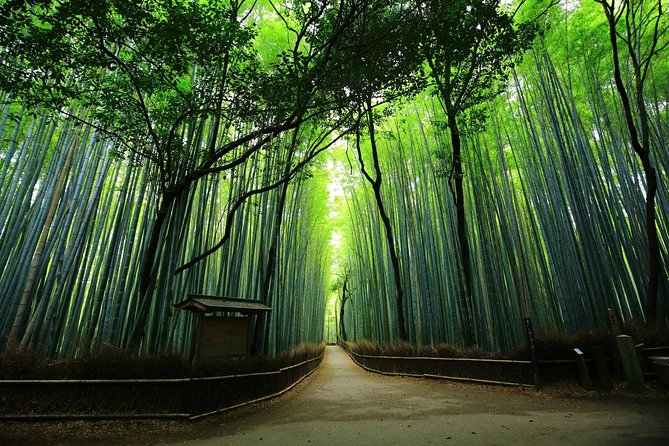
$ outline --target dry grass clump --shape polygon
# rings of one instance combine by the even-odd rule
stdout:
[[[623,330],[624,334],[630,335],[634,340],[636,344],[643,344],[644,348],[662,347],[669,346],[669,330],[665,329],[659,329],[649,330],[641,329],[634,323],[625,324],[625,326]]]
[[[607,332],[593,330],[591,331],[582,331],[573,335],[545,334],[537,334],[535,337],[535,349],[538,360],[545,360],[573,359],[575,355],[574,349],[579,348],[585,355],[592,356],[595,346],[602,346],[608,349],[611,343],[611,337]],[[530,355],[527,345],[521,345],[514,349],[508,356],[511,359],[528,359]]]
[[[473,347],[468,349],[463,352],[463,357],[467,358],[478,359],[504,359],[504,355],[498,352],[491,352],[483,350],[477,347]]]
[[[78,359],[63,361],[61,367],[63,379],[128,379],[151,378],[157,379],[164,378],[181,378],[189,376],[190,364],[182,358],[174,355],[142,356],[130,351],[118,351],[86,356]]]
[[[24,351],[12,348],[10,348],[0,354],[0,379],[23,379],[24,377],[31,378],[43,365],[35,353],[31,351]]]
[[[434,346],[430,345],[417,347],[407,342],[402,341],[387,345],[381,345],[375,342],[364,340],[356,342],[347,342],[346,346],[354,352],[361,355],[378,356],[417,357],[434,357],[451,358],[464,357],[464,353],[449,344],[439,344]]]
[[[324,348],[324,344],[303,344],[274,358],[262,357],[253,357],[213,361],[193,367],[190,362],[177,355],[163,355],[143,356],[133,352],[116,349],[108,349],[103,352],[65,361],[41,360],[34,352],[14,349],[9,349],[0,354],[0,379],[148,379],[185,378],[193,376],[218,376],[268,371],[275,370],[319,356]]]
[[[220,376],[262,372],[277,370],[320,356],[326,345],[324,344],[302,344],[273,358],[263,356],[259,356],[235,359],[223,360],[200,364],[193,371],[193,376]]]
[[[525,343],[517,347],[507,354],[500,352],[489,352],[476,347],[465,350],[460,350],[449,344],[427,345],[419,348],[407,342],[399,342],[387,345],[380,345],[374,342],[364,340],[356,342],[350,342],[346,344],[350,350],[358,354],[373,356],[424,357],[490,359],[508,359],[527,360],[530,356],[528,347]],[[574,349],[578,348],[587,356],[592,356],[595,347],[601,346],[610,351],[614,340],[608,332],[601,330],[588,330],[569,335],[538,333],[535,337],[535,347],[538,360],[574,359],[575,354]],[[641,344],[645,347],[669,346],[669,332],[665,331],[644,332],[631,326],[625,326],[625,332],[633,337],[636,344]]]
[[[454,358],[458,358],[463,357],[464,353],[456,348],[449,344],[442,343],[434,346],[430,345],[424,346],[420,349],[420,356],[425,357]]]
[[[118,349],[106,349],[98,353],[85,355],[77,358],[66,360],[48,360],[42,359],[33,351],[10,348],[0,354],[0,379],[119,379],[142,378],[174,378],[190,376],[191,367],[189,363],[179,356],[169,355],[141,356],[134,352]]]
[[[295,348],[281,354],[273,360],[275,364],[280,367],[284,367],[318,357],[322,354],[325,348],[325,343],[319,344],[300,344]]]
[[[409,343],[404,341],[400,341],[386,346],[382,349],[384,356],[396,356],[400,357],[413,356],[419,356],[419,350],[413,345]]]
[[[377,343],[371,341],[365,340],[354,342],[347,342],[346,345],[349,349],[358,354],[363,355],[378,356],[383,355],[383,350],[381,346]]]
[[[565,359],[573,359],[575,355],[574,349],[578,348],[587,356],[592,356],[595,347],[602,346],[611,356],[611,349],[615,346],[615,341],[611,334],[602,330],[585,330],[572,335],[548,334],[538,334],[535,338],[535,348],[538,359],[542,360]],[[654,347],[669,346],[669,331],[645,331],[626,326],[623,334],[631,335],[635,344],[643,344],[643,347]],[[521,345],[512,351],[508,356],[512,359],[529,359],[529,351],[526,345]]]
[[[424,357],[447,358],[456,358],[499,359],[503,357],[500,353],[494,352],[488,352],[478,348],[472,348],[462,351],[449,344],[428,345],[417,347],[407,342],[402,341],[387,345],[380,345],[377,343],[366,340],[355,342],[350,342],[346,343],[347,347],[354,352],[361,355],[378,356],[405,357]]]

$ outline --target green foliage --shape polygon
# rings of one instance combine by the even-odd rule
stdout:
[[[263,74],[258,71],[253,48],[254,25],[239,23],[235,3],[227,5],[220,2],[146,2],[108,1],[94,3],[74,0],[65,2],[39,1],[33,5],[22,2],[7,2],[2,5],[2,46],[6,49],[0,68],[0,87],[27,103],[58,109],[79,103],[93,111],[89,119],[132,150],[159,166],[162,184],[172,183],[185,149],[175,142],[178,126],[189,117],[210,113],[223,96],[234,99],[229,108],[245,120],[260,119],[258,105],[264,102],[260,94],[266,90]]]
[[[640,184],[639,165],[629,158],[629,143],[619,103],[611,92],[612,68],[605,39],[593,45],[601,34],[601,17],[589,15],[596,12],[585,6],[583,11],[552,11],[548,18],[555,21],[525,60],[515,65],[513,82],[504,95],[481,105],[489,118],[488,125],[463,132],[463,154],[468,240],[472,247],[473,288],[477,297],[472,304],[474,325],[480,349],[508,352],[523,341],[522,318],[529,315],[540,329],[550,333],[572,334],[607,326],[606,308],[612,308],[624,321],[644,321],[643,284],[647,277],[644,242],[643,201],[635,190]],[[390,180],[385,191],[386,201],[394,204],[393,223],[398,229],[403,277],[413,304],[406,306],[410,343],[418,345],[446,342],[464,349],[471,345],[463,339],[462,319],[459,315],[460,272],[453,258],[456,221],[453,205],[443,200],[453,162],[446,113],[423,97],[395,115],[396,121],[388,126],[396,137],[384,139],[383,167]],[[377,247],[382,232],[365,198],[351,198],[353,228],[367,232],[350,237],[351,256],[357,263],[352,281],[358,293],[346,320],[356,340],[369,339],[384,344],[392,343],[393,299],[387,295],[389,269],[386,254]],[[662,106],[653,109],[654,142],[666,140],[666,133],[659,129],[668,116]],[[665,197],[658,204],[658,227],[666,227]],[[656,155],[658,169],[666,173],[667,159],[660,151]],[[649,104],[662,104],[667,93],[656,90]],[[564,31],[579,28],[575,36]]]
[[[644,324],[644,281],[647,276],[642,203],[645,187],[638,163],[631,159],[620,100],[612,93],[611,51],[599,6],[587,1],[575,8],[545,8],[545,2],[524,2],[517,13],[495,1],[440,0],[403,4],[381,0],[260,2],[35,0],[0,2],[0,312],[0,343],[15,326],[22,344],[48,357],[69,357],[98,351],[105,345],[126,346],[135,326],[143,330],[142,352],[187,354],[195,321],[171,308],[191,291],[262,299],[275,309],[257,330],[264,351],[272,356],[304,341],[318,342],[322,337],[334,254],[351,263],[344,326],[352,339],[391,343],[396,336],[395,314],[405,311],[410,344],[508,351],[523,341],[522,318],[529,315],[541,332],[571,334],[604,326],[609,306],[624,320]],[[667,58],[653,57],[642,92],[649,112],[648,138],[653,148],[667,147]],[[351,134],[358,132],[362,160],[369,166],[376,156],[382,181],[378,188],[394,237],[399,276],[408,298],[397,304],[395,274],[376,195],[351,171]],[[663,259],[667,259],[668,210],[664,181],[669,164],[666,151],[653,149],[653,161],[658,171],[657,223]],[[462,301],[462,264],[456,255],[463,239],[471,246],[471,288],[476,299]],[[340,177],[346,195],[330,201],[328,190],[331,173]],[[666,324],[666,265],[662,266],[658,309]],[[634,65],[626,58],[620,68],[625,85],[634,85]],[[463,186],[457,204],[444,199],[457,179]],[[639,54],[648,54],[648,32],[634,41]],[[341,233],[343,247],[330,246],[332,228]],[[467,224],[466,239],[458,237],[459,211]],[[454,130],[462,150],[454,154]]]
[[[536,24],[532,22],[516,24],[511,14],[501,9],[499,0],[481,0],[472,2],[467,0],[435,0],[421,3],[419,7],[421,21],[415,26],[425,30],[419,45],[430,66],[430,74],[436,84],[436,93],[441,95],[450,116],[453,117],[466,110],[486,102],[503,90],[510,70],[518,60],[522,52],[530,46],[536,31]],[[479,122],[480,111],[471,117]]]

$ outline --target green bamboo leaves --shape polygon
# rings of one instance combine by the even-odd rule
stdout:
[[[642,327],[647,316],[644,287],[647,271],[642,166],[631,157],[623,110],[616,96],[603,87],[611,79],[601,65],[584,58],[592,53],[552,55],[554,49],[540,43],[517,71],[507,94],[488,104],[489,121],[485,131],[462,137],[467,221],[471,256],[473,299],[470,306],[475,342],[467,339],[459,268],[455,210],[448,200],[449,134],[443,113],[425,100],[409,107],[384,124],[384,131],[391,136],[383,140],[384,200],[393,204],[393,225],[398,235],[402,278],[406,286],[409,341],[418,345],[446,342],[458,346],[508,351],[523,342],[522,319],[530,316],[543,333],[567,333],[608,327],[607,308],[611,308],[625,321]],[[378,247],[383,245],[380,224],[369,201],[369,191],[353,191],[350,206],[352,225],[359,230],[349,240],[353,270],[350,287],[356,291],[346,315],[346,326],[355,326],[355,338],[387,343],[395,341],[392,319],[395,303],[389,290],[389,256]],[[650,107],[656,144],[666,144],[666,108],[651,105],[666,101],[656,88]],[[668,255],[666,191],[658,187],[657,222],[663,259]],[[667,160],[664,151],[653,158],[659,172],[667,172]],[[662,297],[667,295],[667,266],[662,265]],[[581,78],[571,78],[572,64],[579,66]],[[567,57],[557,68],[555,57]],[[660,318],[666,325],[666,303]]]
[[[55,9],[37,7],[55,2],[35,1],[35,11],[4,5],[3,30],[34,32],[14,41],[3,34],[6,61],[0,64],[5,90],[0,92],[0,344],[38,350],[45,357],[67,357],[113,347],[134,347],[144,352],[188,352],[194,320],[189,314],[174,313],[172,305],[192,292],[258,299],[274,309],[256,321],[253,332],[258,352],[273,355],[297,344],[322,340],[332,252],[327,198],[328,172],[319,157],[328,149],[341,162],[355,151],[370,181],[352,174],[346,185],[346,260],[346,306],[340,326],[347,337],[389,343],[401,338],[422,346],[440,343],[507,351],[523,341],[523,318],[531,317],[539,331],[564,333],[606,327],[608,308],[639,326],[655,312],[659,326],[666,324],[669,205],[665,183],[669,161],[666,150],[649,150],[637,161],[628,115],[644,111],[631,120],[643,130],[644,147],[665,148],[669,137],[669,112],[664,60],[640,70],[620,61],[616,76],[599,29],[588,29],[593,8],[586,6],[549,15],[557,26],[545,31],[522,63],[497,51],[489,39],[510,43],[514,51],[527,45],[507,32],[515,26],[506,12],[499,29],[473,13],[478,4],[487,17],[498,13],[495,2],[427,2],[415,8],[378,2],[181,2],[171,11],[119,1],[107,2],[109,10],[91,11],[87,2],[65,1]],[[649,265],[647,204],[652,188],[649,165],[658,173],[654,215],[660,263]],[[468,26],[473,48],[425,12],[429,3],[456,26]],[[47,36],[58,37],[48,53],[60,75],[50,77],[42,55],[31,52]],[[631,91],[627,107],[617,92],[619,83],[633,86],[641,73],[645,84]],[[431,42],[420,42],[414,19],[432,23]],[[645,284],[657,272],[656,304]],[[193,25],[192,35],[177,27],[166,16]],[[482,81],[480,93],[474,93],[466,75]],[[79,24],[62,7],[86,15]],[[38,102],[42,86],[55,95]],[[432,81],[437,94],[419,93]],[[62,14],[73,27],[56,24]],[[89,41],[84,54],[72,49]]]
[[[133,332],[133,316],[142,304],[137,298],[138,274],[155,207],[155,178],[149,168],[115,157],[112,144],[91,127],[79,126],[41,114],[26,115],[13,103],[2,110],[7,118],[3,128],[3,209],[0,281],[2,313],[1,331],[4,343],[34,349],[49,357],[67,357],[125,344]],[[315,191],[321,186],[299,177],[280,183],[286,174],[313,156],[314,147],[325,148],[320,131],[314,134],[305,128],[278,142],[238,168],[227,178],[219,177],[203,182],[179,199],[166,220],[160,247],[155,294],[164,298],[151,300],[143,350],[147,352],[188,352],[193,321],[188,314],[173,313],[172,304],[195,292],[261,299],[271,304],[274,310],[262,327],[262,351],[274,355],[303,342],[321,341],[325,305],[327,237]],[[227,230],[230,243],[213,255],[175,276],[177,268],[213,245]],[[208,135],[206,128],[196,126],[183,137],[190,144],[204,144]],[[265,277],[271,277],[272,287],[264,288]],[[283,186],[263,190],[278,183]]]

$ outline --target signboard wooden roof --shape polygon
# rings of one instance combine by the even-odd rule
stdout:
[[[226,312],[236,312],[244,314],[256,314],[270,311],[273,309],[256,300],[242,299],[207,295],[193,294],[189,294],[189,298],[173,306],[177,308],[199,313]]]

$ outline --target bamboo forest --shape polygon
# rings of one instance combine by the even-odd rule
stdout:
[[[273,357],[300,344],[335,340],[439,345],[507,353],[525,342],[525,318],[541,333],[563,335],[608,329],[611,317],[644,330],[666,330],[669,319],[669,195],[666,190],[669,163],[669,18],[664,0],[201,0],[0,0],[0,349],[29,349],[46,358],[72,358],[111,347],[149,354],[189,354],[196,319],[173,306],[194,294],[248,299],[273,309],[254,318],[252,331],[259,353]]]

